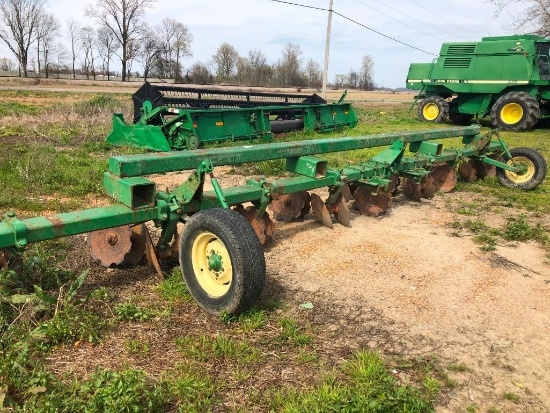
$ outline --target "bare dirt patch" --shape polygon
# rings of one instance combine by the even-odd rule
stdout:
[[[336,224],[333,230],[319,225],[310,214],[301,222],[277,222],[273,244],[265,250],[267,265],[267,285],[261,301],[275,297],[284,303],[288,311],[311,322],[319,332],[316,341],[319,354],[336,365],[356,349],[372,349],[394,357],[438,357],[443,365],[464,365],[464,371],[449,371],[449,375],[458,382],[456,388],[444,394],[437,412],[459,412],[472,405],[484,412],[493,405],[505,412],[550,412],[550,349],[548,316],[550,308],[550,271],[544,251],[535,243],[500,246],[493,252],[482,252],[469,236],[455,237],[447,225],[458,217],[448,205],[470,195],[466,193],[450,193],[416,204],[399,195],[393,206],[382,218],[370,218],[352,212],[351,229]],[[213,334],[228,327],[190,303],[176,308],[180,322],[153,329],[131,328],[95,348],[66,349],[55,355],[51,364],[55,371],[91,371],[97,363],[108,367],[127,365],[144,368],[155,376],[179,356],[171,343],[174,337],[195,331],[199,334]],[[152,269],[143,266],[106,270],[94,265],[90,285],[109,285],[123,295],[147,295],[157,280]],[[302,367],[287,367],[274,355],[261,371],[256,371],[250,385],[259,390],[277,384],[297,383],[313,374]],[[152,344],[152,350],[146,359],[128,359],[122,350],[124,340],[138,336]],[[168,174],[154,178],[161,189],[171,189],[185,179],[179,174]],[[222,177],[222,186],[243,184],[247,177],[228,175]],[[505,393],[519,396],[518,404],[505,398]],[[313,310],[305,310],[298,305],[307,302],[313,303]],[[396,366],[395,375],[404,379],[407,373]]]

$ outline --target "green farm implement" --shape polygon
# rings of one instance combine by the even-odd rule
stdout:
[[[343,102],[345,93],[338,103],[328,103],[318,95],[292,94],[234,91],[219,89],[189,88],[177,86],[154,86],[146,82],[133,96],[134,108],[134,124],[126,124],[121,114],[114,114],[112,131],[107,138],[107,142],[117,146],[135,146],[155,151],[164,151],[188,149],[196,149],[204,143],[220,142],[236,140],[271,139],[274,134],[303,129],[319,132],[327,132],[357,125],[357,118],[351,104]]]
[[[439,56],[431,63],[414,63],[410,65],[406,84],[407,88],[420,91],[417,97],[420,101],[418,110],[419,118],[427,122],[442,122],[448,117],[453,122],[459,124],[467,124],[475,117],[490,116],[495,128],[520,131],[532,129],[539,120],[550,117],[550,39],[532,35],[515,35],[517,36],[487,37],[478,42],[444,43]]]
[[[537,152],[528,148],[509,149],[496,133],[481,134],[478,126],[437,130],[273,143],[186,151],[176,151],[112,157],[104,177],[104,188],[117,205],[19,220],[12,212],[7,212],[0,226],[0,262],[8,266],[30,243],[87,232],[93,257],[106,266],[140,262],[144,256],[161,272],[159,260],[177,254],[189,290],[199,305],[209,312],[234,314],[247,309],[262,292],[266,274],[266,267],[262,246],[271,240],[274,228],[273,219],[287,221],[304,218],[309,212],[324,225],[331,228],[335,222],[348,227],[352,221],[349,205],[365,215],[378,215],[387,211],[399,186],[410,199],[432,198],[437,191],[450,192],[457,183],[457,170],[469,180],[494,174],[503,185],[527,190],[535,188],[544,180],[547,169],[546,160]],[[247,180],[244,185],[223,188],[214,173],[216,167],[285,158],[289,177],[271,180],[264,178]],[[330,168],[322,154],[385,146],[376,156],[359,163],[339,168]],[[159,191],[147,175],[188,170],[188,176],[171,192]],[[444,149],[440,139],[462,136],[463,148]],[[161,230],[158,242],[154,247],[145,224],[151,220]],[[328,196],[325,200],[312,190],[328,187]],[[185,224],[181,234],[176,233],[179,222]],[[205,190],[207,176],[213,189]]]

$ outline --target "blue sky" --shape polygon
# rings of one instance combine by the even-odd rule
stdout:
[[[509,22],[513,8],[494,20],[494,6],[484,1],[474,0],[334,0],[333,9],[338,13],[372,29],[422,50],[413,49],[360,26],[338,15],[333,15],[328,80],[332,82],[336,74],[347,74],[351,69],[360,70],[362,56],[369,55],[375,60],[374,77],[377,85],[389,87],[403,87],[410,62],[430,62],[435,56],[428,53],[438,54],[442,41],[475,41],[484,36],[512,34],[505,27]],[[241,55],[245,55],[252,49],[262,50],[270,63],[275,63],[287,43],[299,44],[303,52],[303,63],[312,58],[322,66],[324,57],[327,21],[327,12],[266,0],[158,0],[146,13],[144,19],[152,26],[159,24],[163,18],[170,17],[187,25],[194,38],[191,48],[194,55],[183,64],[190,66],[196,61],[207,63],[221,43],[227,42],[236,47]],[[72,17],[87,25],[92,23],[84,15],[85,6],[94,3],[89,0],[48,0],[47,8],[63,22]],[[288,0],[293,3],[327,9],[330,0]],[[0,47],[0,57],[12,57],[3,43]]]

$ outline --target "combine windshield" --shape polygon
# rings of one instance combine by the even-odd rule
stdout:
[[[538,65],[540,77],[541,80],[550,80],[550,43],[536,43],[536,52],[538,56]]]

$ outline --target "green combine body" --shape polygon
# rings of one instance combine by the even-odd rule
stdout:
[[[421,99],[418,111],[420,119],[427,122],[444,122],[448,116],[453,123],[468,124],[474,117],[481,118],[490,115],[493,125],[501,129],[522,131],[532,129],[539,120],[550,116],[548,101],[550,97],[550,67],[549,62],[550,40],[534,35],[516,35],[518,36],[485,37],[479,42],[443,43],[440,56],[431,63],[414,63],[410,65],[406,85],[408,89],[419,90],[417,99]]]

